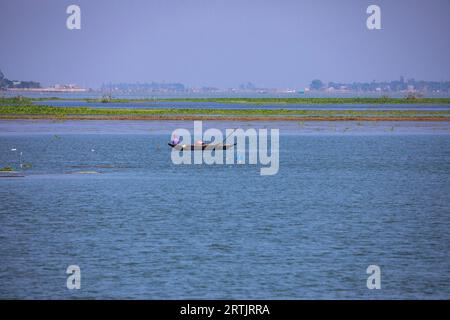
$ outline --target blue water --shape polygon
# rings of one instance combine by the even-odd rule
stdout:
[[[129,122],[44,122],[0,121],[0,166],[18,166],[19,161],[33,163],[22,178],[0,178],[0,298],[129,298],[133,299],[200,298],[272,299],[425,298],[450,299],[450,137],[449,124],[404,123],[368,124],[315,123],[294,127],[289,123],[275,123],[268,127],[281,127],[280,148],[280,172],[274,176],[259,176],[259,165],[204,165],[178,166],[171,163],[169,149],[165,144],[172,128],[187,123]],[[81,267],[81,290],[66,289],[66,267],[73,264]],[[366,268],[371,264],[380,265],[382,290],[368,290]],[[100,174],[76,174],[82,170],[96,171]],[[228,123],[214,123],[220,127]]]
[[[113,98],[136,99],[146,99],[183,98],[287,98],[336,97],[348,98],[359,97],[378,97],[385,96],[386,92],[335,92],[313,91],[302,93],[298,92],[294,93],[272,92],[235,92],[226,91],[222,92],[204,92],[200,93],[192,92],[170,92],[166,93],[150,92],[112,92]],[[95,90],[83,92],[38,92],[23,90],[25,91],[8,91],[4,92],[4,96],[13,97],[19,95],[32,98],[52,98],[54,97],[68,99],[82,99],[87,98],[98,99],[102,98],[105,94],[110,94],[109,90],[107,91]],[[450,96],[449,92],[426,92],[423,97],[438,98],[446,98]],[[403,98],[407,95],[403,92],[392,92],[388,95],[393,98]]]
[[[440,104],[429,105],[411,104],[385,104],[381,105],[355,104],[325,104],[321,105],[313,104],[272,104],[256,105],[241,103],[225,103],[203,102],[172,102],[166,101],[144,102],[105,103],[99,102],[89,102],[77,100],[44,100],[40,101],[35,101],[34,104],[41,105],[47,105],[61,107],[78,107],[101,108],[127,108],[150,109],[166,108],[183,109],[200,109],[204,108],[227,109],[277,109],[300,110],[430,110],[445,110],[450,111],[450,105]]]

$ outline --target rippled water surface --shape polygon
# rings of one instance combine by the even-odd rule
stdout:
[[[172,128],[193,125],[188,123],[126,122],[14,122],[0,122],[0,166],[18,167],[20,162],[33,164],[21,178],[0,178],[0,298],[130,298],[153,299],[176,298],[258,298],[277,299],[328,298],[332,299],[363,298],[450,298],[450,132],[447,124],[405,123],[305,123],[257,124],[261,127],[281,127],[280,148],[280,172],[274,176],[259,176],[259,165],[203,165],[179,166],[172,164],[167,144]],[[66,287],[66,267],[73,264],[81,266],[81,290],[70,291]],[[368,290],[366,268],[373,264],[381,266],[382,290]],[[221,128],[249,125],[217,122],[209,125]],[[80,174],[80,171],[95,171],[99,174]]]

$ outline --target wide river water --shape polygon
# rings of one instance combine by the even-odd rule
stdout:
[[[155,299],[214,298],[255,299],[317,299],[450,298],[450,124],[443,122],[266,122],[207,122],[204,127],[231,128],[280,128],[280,169],[275,176],[260,176],[259,165],[176,165],[172,163],[167,143],[174,128],[192,128],[192,122],[98,121],[0,121],[0,167],[9,166],[20,169],[20,163],[33,165],[22,172],[26,177],[0,178],[0,298],[124,298]],[[77,264],[81,270],[81,290],[66,289],[66,267]],[[369,290],[366,285],[368,265],[378,265],[381,269],[381,290]],[[80,174],[80,171],[95,171],[99,174]]]

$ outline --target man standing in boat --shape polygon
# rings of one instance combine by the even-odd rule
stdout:
[[[178,136],[176,135],[174,135],[171,141],[172,144],[174,145],[178,145],[180,142],[180,140]]]

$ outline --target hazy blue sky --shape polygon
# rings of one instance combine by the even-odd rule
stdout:
[[[274,87],[305,87],[314,77],[327,81],[364,81],[397,79],[401,75],[428,80],[450,80],[450,0],[444,0],[308,0],[134,0],[121,1],[103,0],[0,0],[0,68],[9,79],[36,80],[44,84],[69,83],[97,87],[104,82],[141,82],[154,81],[181,82],[190,86],[234,87],[249,80],[259,86]],[[382,13],[382,30],[369,31],[366,27],[366,8],[371,4],[380,5]],[[68,30],[66,26],[66,7],[74,3],[81,7],[82,30]]]

